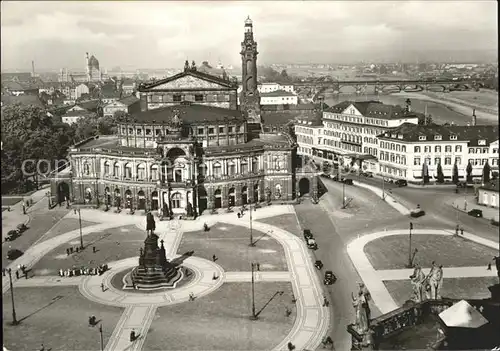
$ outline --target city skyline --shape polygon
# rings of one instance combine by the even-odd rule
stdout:
[[[84,67],[84,52],[92,53],[98,58],[102,67],[150,67],[154,68],[181,67],[185,59],[216,64],[219,60],[226,65],[238,66],[240,62],[239,51],[242,39],[243,21],[249,15],[254,22],[254,33],[259,46],[259,63],[291,62],[304,63],[312,62],[335,63],[372,60],[442,60],[449,55],[456,59],[497,51],[497,3],[492,1],[462,2],[312,2],[153,2],[8,2],[2,2],[2,69],[31,69],[31,60],[40,69],[58,69],[64,67]],[[32,14],[27,22],[27,13]]]

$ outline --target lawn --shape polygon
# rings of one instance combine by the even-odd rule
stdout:
[[[3,295],[3,344],[7,349],[19,351],[27,350],[38,350],[43,342],[45,349],[68,351],[73,350],[100,350],[100,339],[98,328],[88,327],[88,316],[95,315],[103,324],[103,333],[104,345],[108,341],[115,327],[123,312],[122,308],[98,304],[90,301],[81,296],[76,287],[45,287],[43,288],[15,288],[15,302],[17,317],[21,321],[21,325],[13,326],[9,324],[12,320],[10,291]]]
[[[415,259],[423,268],[430,267],[432,261],[447,267],[486,266],[492,259],[497,254],[497,250],[493,249],[459,237],[439,235],[412,235],[412,250],[418,249]],[[393,269],[403,269],[408,261],[408,254],[409,244],[408,235],[395,235],[374,240],[366,245],[364,250],[375,270]]]
[[[79,267],[83,265],[90,267],[95,267],[99,265],[135,256],[139,256],[139,249],[144,246],[145,235],[144,231],[140,230],[133,224],[128,226],[108,229],[102,232],[97,232],[84,236],[84,245],[88,247],[83,252],[67,255],[66,249],[70,247],[76,248],[80,242],[78,238],[56,248],[43,257],[33,268],[34,275],[57,275],[59,270],[70,268],[73,266]],[[96,246],[97,252],[93,254],[92,246]]]
[[[196,256],[212,260],[213,254],[218,257],[217,263],[226,271],[250,271],[250,266],[251,262],[258,262],[262,271],[269,270],[287,271],[287,266],[284,251],[281,245],[269,236],[259,231],[253,230],[253,239],[255,243],[255,247],[250,247],[250,230],[245,227],[236,226],[224,223],[218,223],[211,227],[209,232],[199,231],[184,233],[179,248],[178,253],[182,253],[194,250]]]
[[[292,301],[292,288],[290,283],[280,282],[260,282],[255,285],[255,299],[256,311],[260,310],[277,291],[285,291],[282,296],[276,296],[262,312],[257,321],[252,321],[248,318],[251,314],[251,285],[247,283],[225,283],[216,291],[192,302],[171,306],[158,308],[154,319],[145,341],[143,350],[270,350],[283,340],[290,331],[295,319],[295,307]],[[293,313],[287,317],[285,311],[288,306]]]
[[[444,277],[441,295],[442,297],[458,299],[460,298],[469,299],[482,299],[491,297],[488,287],[498,282],[497,277],[482,277],[478,278],[474,277],[466,278],[448,278]],[[401,306],[412,297],[412,287],[409,280],[404,280],[384,281],[385,285],[391,294],[396,303]]]
[[[258,222],[275,226],[287,231],[293,234],[301,236],[299,225],[298,227],[297,218],[295,214],[283,214],[283,215],[259,219]]]
[[[74,230],[79,229],[79,220],[72,218],[63,219],[50,229],[43,237],[44,241],[60,235]],[[81,223],[82,229],[89,226],[98,224],[99,223],[88,221],[82,220]]]
[[[24,198],[21,197],[2,197],[1,200],[2,206],[12,206],[16,204]]]

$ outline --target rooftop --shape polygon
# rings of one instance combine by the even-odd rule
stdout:
[[[423,116],[423,114],[410,111],[409,113],[405,108],[398,105],[391,105],[383,104],[382,102],[370,100],[371,101],[344,101],[325,110],[324,112],[341,113],[352,104],[363,116],[384,119],[418,118]]]
[[[417,125],[408,123],[404,123],[400,126],[392,129],[378,136],[378,138],[385,139],[397,139],[409,142],[425,142],[437,140],[444,141],[468,141],[470,146],[487,146],[491,143],[499,139],[499,131],[497,125],[460,126],[442,125]],[[479,145],[479,140],[485,140],[484,145]]]
[[[276,90],[276,91],[260,93],[260,97],[279,97],[296,96],[294,93],[285,91],[283,90]]]
[[[204,105],[192,104],[184,104],[171,106],[140,112],[133,115],[137,121],[142,122],[146,121],[148,122],[155,121],[160,123],[169,121],[174,115],[178,113],[181,120],[186,123],[193,123],[212,122],[226,120],[234,120],[245,121],[244,114],[240,111]]]
[[[65,113],[62,117],[74,117],[87,116],[92,114],[90,111],[86,110],[72,110],[74,111],[69,111]]]
[[[133,95],[120,99],[119,102],[127,106],[130,106],[140,101],[140,99],[139,99]]]
[[[96,99],[94,100],[90,100],[78,103],[76,105],[82,108],[92,112],[97,111],[100,101]]]
[[[3,106],[7,106],[17,104],[24,105],[26,106],[31,105],[39,107],[45,107],[43,103],[38,96],[34,95],[25,95],[23,94],[18,96],[4,95],[1,96],[1,101]]]
[[[139,91],[146,91],[150,89],[178,79],[187,76],[191,76],[197,78],[217,84],[227,88],[236,89],[237,87],[233,82],[229,80],[225,80],[217,76],[195,70],[190,69],[179,73],[170,77],[152,82],[148,83],[144,83],[139,86]]]

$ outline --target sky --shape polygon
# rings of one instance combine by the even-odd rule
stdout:
[[[1,1],[1,69],[31,69],[32,59],[38,69],[80,68],[84,70],[86,51],[96,56],[101,66],[110,69],[119,65],[122,69],[182,67],[186,58],[199,62],[207,60],[214,65],[220,60],[224,65],[240,65],[239,51],[243,35],[244,20],[250,16],[254,24],[254,36],[258,44],[258,64],[285,63],[346,63],[377,60],[394,61],[414,59],[439,60],[448,54],[460,57],[466,53],[477,55],[484,51],[496,53],[498,49],[497,20],[497,1],[468,1],[269,1],[228,1],[140,2],[60,1],[54,2]]]

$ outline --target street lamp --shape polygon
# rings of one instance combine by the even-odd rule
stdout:
[[[385,200],[385,179],[383,175],[382,176],[382,199]]]
[[[75,208],[74,210],[75,214],[78,213],[79,218],[79,222],[80,240],[80,249],[84,250],[83,239],[82,228],[81,217],[81,213],[80,208]]]
[[[14,294],[12,278],[12,272],[11,268],[8,268],[9,279],[10,285],[11,294],[12,312],[12,316],[13,320],[11,324],[12,325],[18,325],[19,323],[19,322],[16,317],[15,305],[14,300]]]
[[[257,263],[253,263],[252,261],[251,266],[251,283],[252,303],[252,314],[250,317],[251,320],[257,320],[258,318],[255,308],[255,303],[254,284],[254,273],[255,267],[259,264]]]
[[[249,218],[250,224],[250,245],[248,246],[254,247],[255,245],[254,241],[253,240],[253,236],[252,219],[252,204],[253,203],[249,202],[249,210],[250,214]]]
[[[411,247],[412,241],[412,236],[413,224],[414,223],[410,222],[409,233],[409,250],[408,263],[407,268],[411,268],[413,267],[412,260],[412,245]]]
[[[102,323],[100,323],[99,328],[100,337],[101,351],[105,351],[104,350],[103,336]]]

